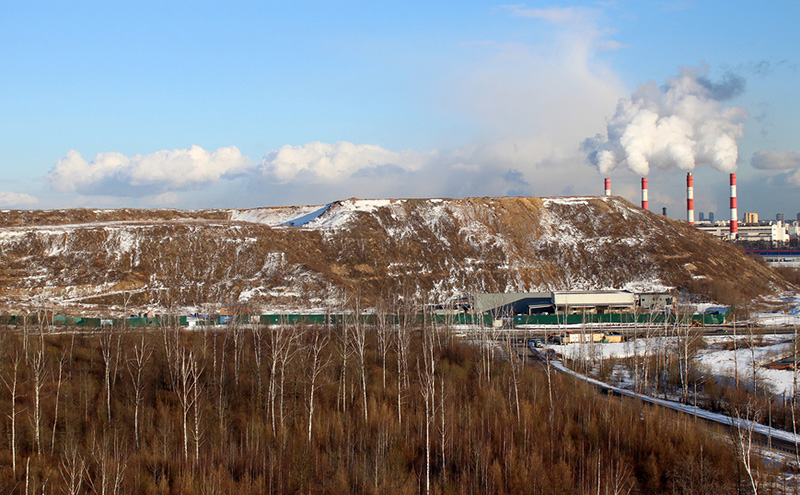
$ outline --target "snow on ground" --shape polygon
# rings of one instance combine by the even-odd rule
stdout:
[[[706,337],[706,341],[711,344],[710,348],[700,350],[696,358],[697,362],[707,368],[715,375],[733,378],[737,369],[740,380],[747,383],[752,381],[754,362],[755,364],[756,378],[768,384],[776,395],[792,393],[793,372],[789,370],[770,370],[762,366],[787,356],[792,350],[791,335],[763,335],[762,343],[767,345],[752,348],[740,348],[736,350],[723,350],[721,346],[732,342],[733,336],[719,337]],[[738,340],[743,346],[748,339],[741,336]]]
[[[392,200],[365,200],[352,199],[341,201],[331,204],[330,208],[317,218],[305,224],[304,227],[316,229],[334,229],[346,225],[353,217],[353,213],[358,212],[373,213],[376,209],[391,205]]]
[[[737,337],[740,347],[736,351],[724,349],[733,341],[733,336],[707,336],[703,338],[710,346],[699,351],[694,360],[715,376],[733,379],[737,367],[740,380],[746,383],[752,383],[753,365],[755,361],[757,380],[769,385],[775,395],[792,394],[793,384],[793,372],[789,370],[770,370],[762,366],[787,356],[791,351],[791,335],[767,335],[756,337],[756,343],[761,343],[760,347],[754,347],[752,351],[744,346],[747,340],[746,336]],[[621,343],[596,343],[557,345],[548,346],[567,359],[576,360],[593,360],[623,358],[633,356],[635,351],[637,355],[656,354],[667,351],[677,353],[678,339],[674,337],[663,338],[639,339]]]
[[[757,325],[766,326],[789,326],[800,325],[800,296],[793,293],[788,293],[769,302],[784,307],[779,311],[757,313],[751,317],[751,321]]]
[[[588,201],[596,198],[592,197],[552,197],[548,198],[542,198],[542,203],[546,208],[552,204],[566,205],[583,204],[588,204]]]
[[[307,205],[309,206],[259,208],[242,210],[231,210],[231,220],[253,223],[265,224],[274,227],[292,222],[318,211],[322,209],[327,209],[327,205]]]

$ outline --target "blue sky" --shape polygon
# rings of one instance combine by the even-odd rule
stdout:
[[[725,212],[728,171],[737,169],[740,209],[771,217],[780,211],[792,217],[800,210],[799,100],[800,62],[797,57],[799,5],[795,2],[638,1],[506,4],[482,2],[60,2],[0,2],[0,178],[0,206],[8,208],[117,207],[246,207],[327,202],[348,197],[399,197],[600,194],[604,175],[612,178],[614,193],[638,203],[638,176],[648,173],[652,209],[667,206],[672,217],[683,217],[685,170],[694,170],[697,210]]]

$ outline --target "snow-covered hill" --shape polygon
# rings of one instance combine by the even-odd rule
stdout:
[[[321,205],[233,210],[77,210],[0,212],[0,305],[9,311],[24,306],[58,305],[69,311],[104,311],[112,305],[119,309],[156,304],[164,308],[188,305],[250,303],[255,310],[324,309],[345,294],[358,294],[367,304],[382,296],[417,294],[440,300],[478,290],[501,291],[619,288],[643,290],[681,287],[722,299],[742,286],[749,297],[786,285],[773,271],[745,257],[739,250],[685,224],[643,210],[617,197],[508,198],[369,200],[352,199]]]

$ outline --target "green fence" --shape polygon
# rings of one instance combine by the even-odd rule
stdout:
[[[720,325],[726,322],[727,312],[722,314],[688,315],[670,313],[642,314],[616,313],[612,314],[530,315],[517,315],[512,318],[513,325],[574,325],[584,323],[653,324],[674,323],[679,322],[706,325]],[[251,324],[256,323],[272,325],[283,324],[328,324],[335,325],[354,320],[355,314],[284,314],[224,316],[216,315],[207,319],[194,320],[192,324],[199,325]],[[110,326],[116,328],[146,328],[166,326],[189,326],[189,316],[164,316],[105,319],[55,315],[46,323],[58,326],[73,326],[91,328]],[[490,314],[478,315],[460,313],[453,315],[427,314],[403,315],[390,314],[385,316],[388,324],[398,324],[404,319],[410,319],[414,325],[433,322],[440,324],[465,325],[491,325],[494,318]],[[27,315],[0,315],[0,325],[20,326],[25,325],[35,326],[39,324],[39,314]],[[363,324],[374,324],[378,320],[375,314],[362,314],[357,317]]]

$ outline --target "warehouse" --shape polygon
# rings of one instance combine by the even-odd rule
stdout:
[[[634,293],[626,291],[560,291],[553,293],[553,303],[555,310],[558,314],[592,314],[625,313],[633,312],[635,305],[635,297]]]
[[[520,314],[549,314],[553,311],[552,292],[530,292],[528,293],[480,293],[475,295],[475,312],[479,314],[490,313],[496,316],[508,316]]]
[[[566,314],[592,314],[625,313],[633,312],[636,302],[635,294],[627,291],[568,291],[546,292],[512,293],[480,293],[475,295],[475,312],[479,314],[489,313],[496,316],[527,315]]]

